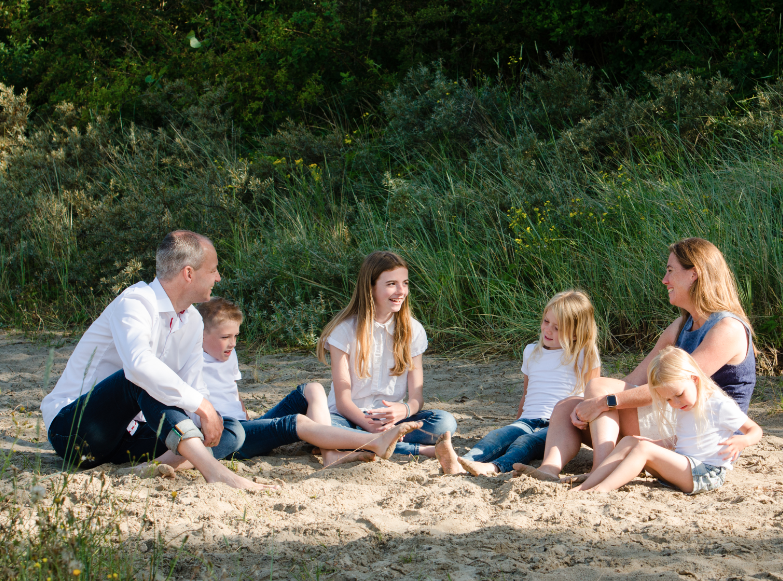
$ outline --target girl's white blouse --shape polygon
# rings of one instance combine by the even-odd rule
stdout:
[[[407,391],[407,370],[398,376],[391,376],[390,372],[394,367],[393,343],[396,315],[385,324],[373,322],[373,337],[372,352],[368,366],[369,378],[358,378],[355,365],[357,352],[356,329],[356,318],[352,317],[339,324],[325,342],[348,354],[351,385],[351,397],[354,404],[362,410],[383,408],[383,400],[391,402],[402,402]],[[422,325],[411,317],[412,334],[411,349],[411,357],[415,357],[425,352],[428,346],[426,333]],[[338,413],[333,382],[328,398],[328,405],[331,413]]]

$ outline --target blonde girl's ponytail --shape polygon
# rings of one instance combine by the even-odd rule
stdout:
[[[594,308],[587,294],[583,291],[571,289],[556,294],[546,305],[542,317],[542,321],[547,313],[557,321],[560,343],[564,351],[562,361],[564,365],[573,365],[577,381],[573,394],[575,395],[583,393],[587,382],[587,378],[593,369],[600,366],[600,359],[597,345],[598,331],[594,315]],[[533,351],[532,356],[540,354],[543,348],[543,333]],[[580,353],[584,353],[581,369],[579,363]]]
[[[326,325],[317,344],[316,351],[319,360],[326,364],[327,339],[342,322],[352,318],[356,319],[356,336],[357,352],[355,356],[355,374],[361,378],[370,377],[369,367],[373,341],[372,329],[375,318],[375,307],[372,290],[378,278],[383,272],[408,267],[404,259],[395,253],[387,251],[377,251],[366,256],[360,268],[356,285],[348,305],[342,310]],[[393,344],[394,366],[391,372],[391,376],[398,376],[413,368],[411,353],[412,332],[411,313],[409,296],[405,297],[401,309],[395,316],[395,323]]]

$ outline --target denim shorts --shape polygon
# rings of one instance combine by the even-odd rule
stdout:
[[[688,495],[693,495],[714,490],[721,487],[724,484],[727,472],[727,467],[718,467],[706,464],[691,457],[686,456],[691,466],[693,479],[693,491]]]

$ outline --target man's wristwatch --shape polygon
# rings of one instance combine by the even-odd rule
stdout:
[[[612,394],[606,396],[606,404],[610,411],[611,410],[616,409],[618,403],[616,395]]]

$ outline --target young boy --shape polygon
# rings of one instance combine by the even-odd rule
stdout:
[[[322,447],[324,466],[357,460],[369,460],[375,458],[374,449],[381,445],[380,441],[372,444],[369,449],[351,452],[323,448],[325,443],[353,450],[359,447],[352,441],[356,436],[352,431],[331,427],[331,419],[323,386],[318,383],[301,384],[261,417],[251,421],[239,394],[236,381],[241,379],[235,348],[243,317],[240,309],[232,302],[218,296],[197,306],[204,322],[203,351],[203,375],[210,401],[221,416],[239,420],[245,432],[245,442],[233,456],[243,460],[261,455],[268,455],[274,448],[304,440]]]

